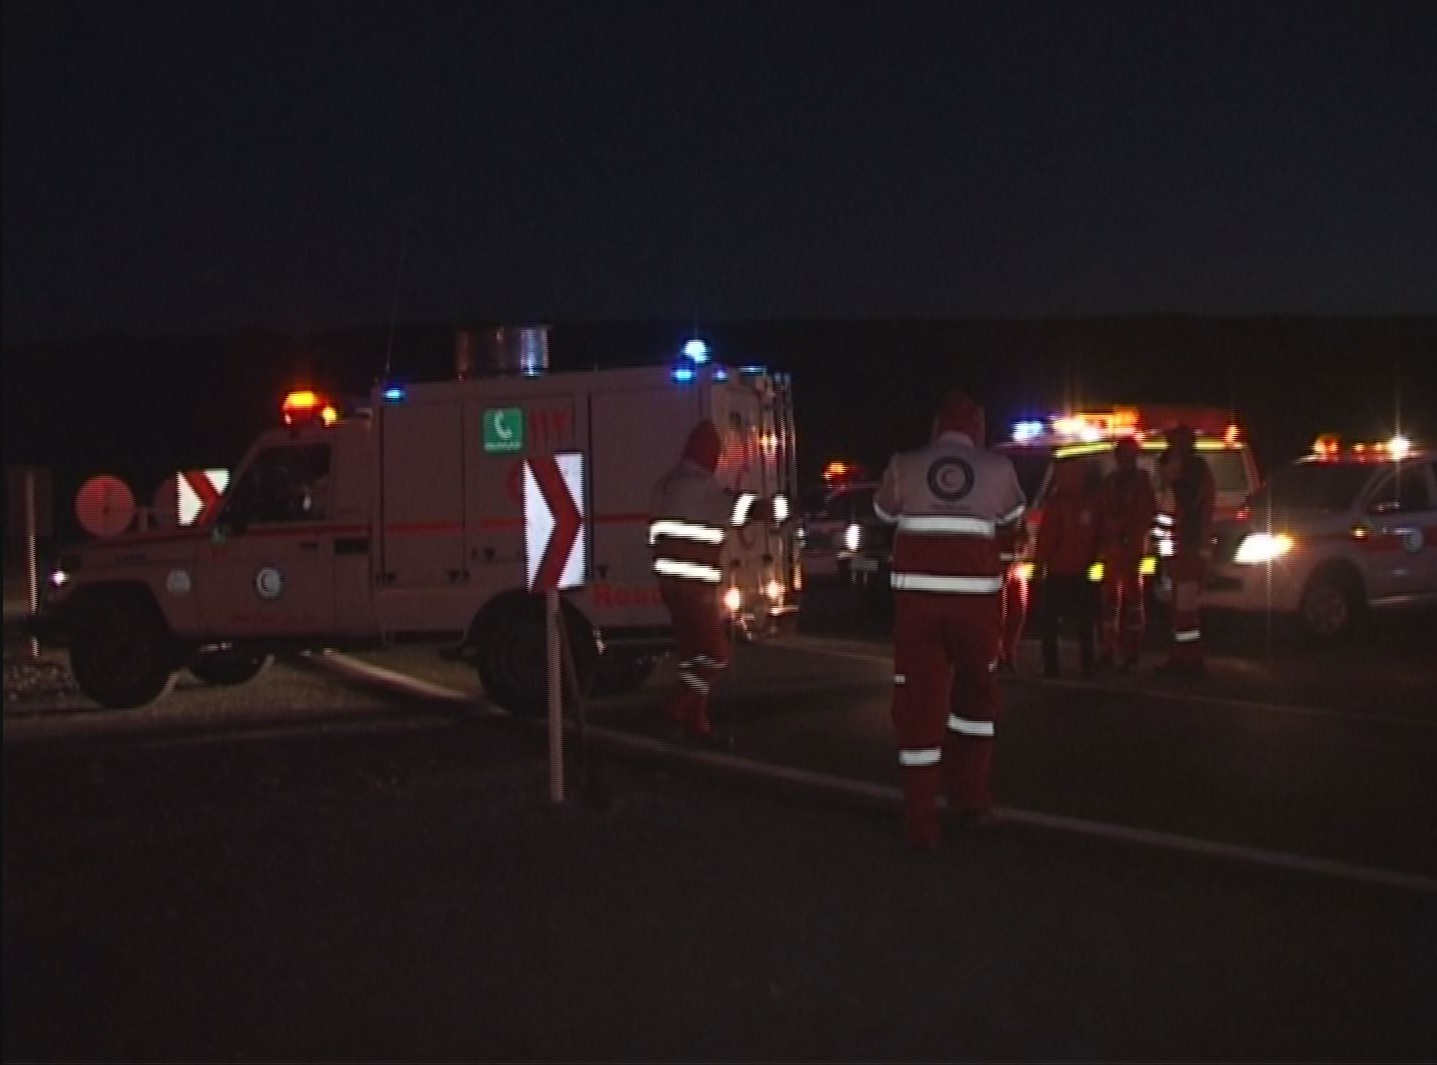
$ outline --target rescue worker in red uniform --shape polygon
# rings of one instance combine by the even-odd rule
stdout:
[[[1173,585],[1172,618],[1172,643],[1168,659],[1161,668],[1162,672],[1184,676],[1198,675],[1204,668],[1204,658],[1201,637],[1201,586],[1210,560],[1215,498],[1215,481],[1208,463],[1196,452],[1194,431],[1189,427],[1181,424],[1167,434],[1168,445],[1159,467],[1163,485],[1172,498],[1171,526],[1174,551],[1169,565]]]
[[[1088,574],[1097,554],[1097,510],[1095,493],[1091,491],[1084,463],[1077,461],[1064,461],[1057,464],[1053,491],[1045,501],[1034,553],[1035,570],[1041,573],[1039,601],[1044,676],[1059,676],[1059,632],[1065,622],[1078,638],[1082,676],[1091,677],[1095,667],[1095,628],[1094,589]]]
[[[653,491],[649,537],[661,593],[674,625],[677,662],[677,680],[664,708],[666,718],[689,739],[715,740],[708,699],[715,676],[729,664],[729,647],[724,627],[721,602],[723,549],[729,531],[752,522],[787,519],[787,505],[781,496],[762,501],[751,493],[730,491],[715,475],[722,452],[722,440],[714,423],[704,420],[691,431],[679,462],[660,478]]]
[[[939,842],[937,797],[946,786],[950,810],[958,819],[982,824],[991,818],[990,770],[999,707],[998,662],[1004,565],[1000,558],[1000,541],[1022,517],[1027,503],[1010,459],[983,449],[984,419],[982,408],[960,392],[944,398],[933,425],[931,442],[923,448],[895,455],[887,466],[873,501],[878,518],[896,524],[891,579],[895,599],[893,715],[904,794],[904,836],[914,849],[933,850]]]
[[[1139,445],[1134,437],[1122,437],[1115,446],[1115,469],[1106,474],[1099,489],[1098,514],[1098,560],[1102,562],[1100,664],[1111,667],[1116,661],[1125,672],[1134,667],[1140,658],[1145,626],[1143,578],[1141,572],[1144,549],[1158,509],[1149,473],[1138,465]]]

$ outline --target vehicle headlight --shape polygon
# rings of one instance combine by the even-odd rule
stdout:
[[[723,601],[725,607],[731,613],[736,613],[741,608],[743,599],[741,591],[735,586],[731,586],[724,594]]]
[[[1238,564],[1252,565],[1270,562],[1288,553],[1294,546],[1293,538],[1285,534],[1252,533],[1246,536],[1239,546],[1233,560]]]
[[[847,525],[843,535],[843,542],[846,549],[851,552],[856,552],[860,545],[862,538],[862,529],[857,523]]]
[[[783,594],[783,586],[777,579],[770,579],[765,586],[765,593],[767,598],[771,601],[781,601]]]
[[[789,505],[785,496],[781,494],[776,494],[773,499],[772,504],[773,517],[776,524],[782,524],[788,519],[790,511]]]

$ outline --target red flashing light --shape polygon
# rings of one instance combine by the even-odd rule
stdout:
[[[282,413],[284,424],[289,426],[317,420],[327,427],[338,420],[338,413],[335,407],[319,394],[309,389],[291,391],[285,396],[282,406]]]
[[[1386,441],[1364,442],[1354,442],[1344,450],[1337,434],[1322,434],[1313,443],[1313,456],[1320,461],[1337,461],[1344,457],[1352,461],[1365,462],[1399,461],[1409,456],[1414,447],[1410,440],[1400,434]]]
[[[831,485],[842,483],[861,475],[860,469],[855,465],[838,460],[834,460],[828,463],[823,471],[822,476],[825,483]]]

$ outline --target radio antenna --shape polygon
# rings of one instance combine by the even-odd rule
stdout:
[[[404,267],[407,254],[407,243],[409,231],[409,223],[406,219],[401,242],[401,250],[397,269],[392,302],[390,325],[385,358],[384,378],[387,384],[391,373],[392,365],[392,353],[397,320],[397,310]]]

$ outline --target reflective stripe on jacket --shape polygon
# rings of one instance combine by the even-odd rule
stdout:
[[[873,500],[876,516],[895,525],[891,585],[899,590],[972,595],[994,594],[1001,590],[1004,564],[999,555],[1012,549],[1012,528],[1023,516],[1026,502],[1013,465],[1007,457],[975,447],[965,433],[944,432],[928,446],[892,457]]]
[[[683,460],[660,479],[653,492],[649,541],[653,553],[655,574],[664,577],[715,585],[722,581],[721,562],[728,529],[744,524],[750,517],[756,498],[752,493],[735,493],[724,487],[712,473],[693,461]]]

